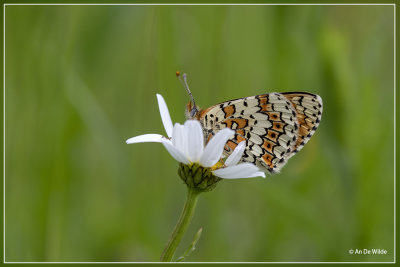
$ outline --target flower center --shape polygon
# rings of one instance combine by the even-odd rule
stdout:
[[[224,167],[224,163],[220,161],[218,161],[215,165],[210,168],[212,171],[213,171],[220,168]]]

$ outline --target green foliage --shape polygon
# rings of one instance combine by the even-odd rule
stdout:
[[[174,122],[184,122],[184,108],[189,98],[175,76],[177,70],[187,72],[189,84],[198,105],[207,107],[226,100],[270,92],[305,91],[319,94],[325,103],[320,127],[303,150],[290,160],[279,174],[262,179],[221,181],[215,190],[201,196],[193,222],[182,244],[189,244],[197,229],[203,227],[205,231],[196,251],[188,260],[193,261],[393,261],[394,139],[393,6],[5,6],[6,40],[5,44],[6,148],[5,171],[6,199],[6,261],[157,261],[184,204],[186,187],[177,175],[178,164],[161,145],[153,143],[126,145],[124,140],[140,134],[164,132],[157,106],[156,93],[163,94]],[[388,250],[388,255],[349,255],[348,249],[380,248]],[[176,255],[183,255],[184,247],[179,247]]]
[[[192,242],[186,250],[183,255],[179,257],[176,261],[176,262],[180,262],[186,260],[187,257],[196,249],[196,245],[200,238],[202,233],[202,228],[200,228],[196,234],[193,241]]]

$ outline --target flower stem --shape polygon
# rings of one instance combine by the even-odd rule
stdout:
[[[189,225],[194,214],[195,208],[197,203],[198,197],[201,191],[195,188],[188,187],[187,198],[182,212],[180,217],[170,238],[161,256],[160,261],[165,262],[171,262],[175,252],[181,240]]]

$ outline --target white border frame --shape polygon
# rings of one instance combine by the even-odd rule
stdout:
[[[396,263],[396,4],[384,3],[363,3],[359,4],[355,3],[341,3],[337,4],[327,3],[311,3],[305,4],[295,3],[291,4],[287,3],[276,4],[268,3],[251,3],[247,4],[243,3],[163,3],[150,3],[146,4],[140,3],[124,3],[118,4],[103,3],[99,4],[95,3],[76,4],[70,3],[51,3],[47,4],[41,3],[26,4],[20,3],[4,3],[3,5],[3,263],[8,263],[13,264],[17,263],[34,264],[53,264],[57,263],[68,264],[128,264],[136,263],[145,264],[152,264],[156,263],[161,264],[175,264],[173,263],[184,264],[213,263],[224,264],[228,263],[237,264],[249,263],[250,264],[286,264],[290,263],[295,264],[330,264],[334,263],[339,264],[361,264],[359,263],[370,264],[376,263],[389,264]],[[76,6],[80,5],[91,6],[159,6],[178,6],[183,5],[194,6],[217,5],[223,6],[230,5],[247,6],[268,5],[281,6],[290,5],[310,5],[327,6],[366,5],[393,6],[394,16],[394,91],[394,235],[393,258],[393,262],[9,262],[5,261],[5,186],[5,117],[5,77],[5,52],[6,48],[5,41],[6,40],[5,29],[6,6],[14,6],[20,5],[33,6],[47,5]]]

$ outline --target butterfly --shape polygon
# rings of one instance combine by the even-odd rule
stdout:
[[[195,119],[201,123],[206,141],[210,140],[218,131],[224,128],[229,128],[235,131],[234,137],[228,140],[224,148],[224,155],[229,156],[240,142],[247,142],[241,161],[253,163],[262,170],[271,174],[279,172],[289,159],[304,147],[318,128],[322,114],[322,98],[315,94],[304,92],[269,93],[231,100],[220,103],[205,109],[201,109],[196,105],[187,83],[186,74],[183,74],[183,82],[178,71],[177,75],[191,97],[185,112],[187,119]]]

